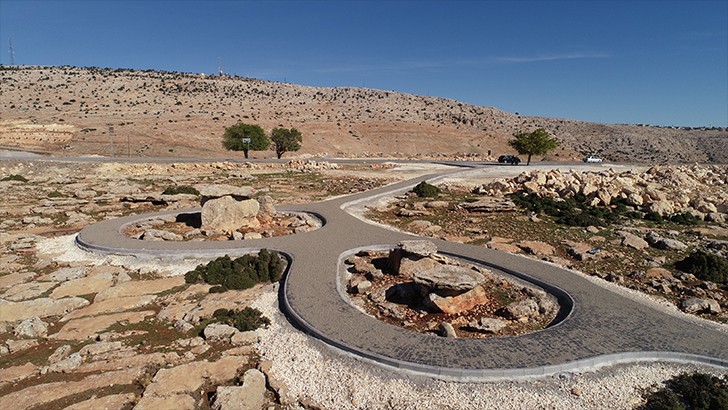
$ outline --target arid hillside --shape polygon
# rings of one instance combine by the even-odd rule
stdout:
[[[529,117],[445,99],[362,88],[319,88],[251,79],[144,71],[65,67],[0,67],[0,146],[69,155],[213,157],[242,155],[226,152],[221,144],[224,128],[239,122],[259,124],[267,131],[275,127],[294,127],[302,131],[304,138],[301,154],[365,157],[440,157],[471,156],[490,159],[512,151],[506,144],[514,133],[544,127],[559,139],[561,145],[549,159],[574,160],[587,153],[596,153],[611,161],[658,162],[711,162],[728,163],[728,133],[726,129],[690,129],[589,123],[565,119]],[[274,157],[274,152],[268,151],[253,156]]]

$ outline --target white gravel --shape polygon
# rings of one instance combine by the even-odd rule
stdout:
[[[728,374],[728,370],[705,366],[665,363],[643,363],[613,366],[586,373],[567,373],[538,380],[503,382],[462,383],[436,380],[425,377],[403,375],[353,358],[312,338],[293,328],[278,309],[277,292],[276,287],[268,287],[252,305],[272,320],[268,329],[259,329],[260,339],[258,347],[263,359],[272,360],[271,374],[288,386],[290,401],[308,398],[328,409],[484,409],[489,408],[510,409],[629,409],[640,403],[642,390],[682,372],[697,370],[718,375]],[[582,391],[578,397],[570,392],[575,386]]]
[[[215,258],[215,256],[201,256],[197,257],[181,256],[166,256],[162,257],[125,255],[103,255],[85,251],[77,247],[75,243],[75,234],[37,241],[36,246],[39,257],[44,257],[62,263],[67,263],[73,266],[96,266],[104,264],[114,266],[119,266],[131,271],[135,271],[141,274],[148,274],[153,273],[157,276],[177,276],[182,275],[202,263],[206,263]]]

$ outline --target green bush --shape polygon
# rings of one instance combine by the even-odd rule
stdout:
[[[514,203],[521,208],[532,212],[545,214],[554,217],[556,222],[563,225],[584,227],[592,225],[597,226],[609,225],[618,221],[621,214],[626,213],[630,210],[624,205],[615,205],[614,209],[603,207],[594,207],[586,204],[587,198],[582,195],[577,195],[571,198],[560,200],[531,195],[520,192],[510,196]]]
[[[678,224],[685,225],[696,225],[701,221],[696,216],[688,212],[684,212],[682,213],[674,214],[670,217],[670,221]]]
[[[198,265],[194,270],[186,272],[185,277],[186,283],[206,283],[214,286],[210,289],[210,293],[219,293],[231,289],[249,289],[258,283],[279,281],[285,264],[276,253],[270,252],[266,249],[262,249],[257,255],[248,254],[233,260],[227,255],[218,258],[204,265]]]
[[[262,315],[262,312],[255,308],[245,307],[244,309],[238,310],[218,309],[213,314],[213,318],[216,322],[223,323],[236,328],[240,331],[249,331],[254,330],[262,326],[266,326],[270,324],[270,320]]]
[[[195,188],[191,186],[185,185],[180,186],[172,186],[168,187],[164,190],[162,194],[167,195],[188,194],[200,196],[200,192]]]
[[[413,192],[419,197],[436,197],[441,193],[439,188],[424,181],[422,181],[417,185],[413,188]]]
[[[697,410],[728,409],[728,381],[725,376],[721,378],[707,374],[697,373],[684,373],[674,377],[666,382],[666,387],[651,393],[646,397],[647,402],[639,408],[645,410],[682,410],[686,409]]]
[[[0,181],[13,181],[24,182],[28,182],[28,180],[24,177],[22,175],[12,174],[10,175],[9,175],[0,179]]]
[[[662,222],[663,220],[662,216],[658,213],[654,211],[647,211],[643,217],[644,220],[658,222]]]
[[[685,258],[675,263],[675,267],[681,271],[694,274],[698,278],[702,280],[711,281],[719,283],[724,282],[728,282],[728,259],[699,250],[694,252]]]

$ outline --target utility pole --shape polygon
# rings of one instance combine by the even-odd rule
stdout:
[[[10,66],[14,66],[15,65],[14,52],[12,40],[11,36],[9,39],[9,51],[8,51],[10,55]]]
[[[114,151],[113,140],[114,126],[110,124],[108,124],[108,130],[110,146],[110,156],[113,158],[115,155]]]

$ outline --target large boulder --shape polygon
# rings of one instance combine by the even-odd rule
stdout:
[[[201,216],[203,229],[231,232],[244,227],[257,227],[259,223],[256,217],[260,209],[260,204],[255,199],[250,199],[239,201],[230,196],[223,196],[223,197],[206,201],[203,206]]]
[[[224,184],[210,184],[208,185],[197,185],[196,187],[200,193],[201,199],[201,204],[204,205],[209,200],[229,196],[236,200],[241,200],[250,199],[255,191],[253,187],[249,186],[236,186]]]
[[[414,273],[413,278],[414,282],[427,288],[442,296],[449,296],[461,294],[470,290],[483,283],[486,279],[482,274],[471,269],[464,268],[459,266],[445,265],[440,265],[431,269]]]
[[[445,297],[440,296],[435,293],[431,293],[424,299],[424,303],[431,308],[447,314],[456,314],[471,310],[476,306],[487,302],[488,298],[486,293],[482,286],[478,286],[460,295]]]
[[[624,246],[627,246],[637,250],[647,249],[649,246],[648,242],[638,236],[628,232],[618,232],[622,236],[622,240],[621,244]]]
[[[409,241],[403,241],[398,244],[402,250],[408,254],[414,255],[422,257],[428,257],[433,255],[437,253],[437,246],[433,243],[429,241],[423,240],[413,240]]]

